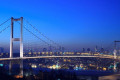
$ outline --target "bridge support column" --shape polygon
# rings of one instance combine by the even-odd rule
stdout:
[[[20,57],[23,58],[23,17],[16,19],[15,20],[12,16],[11,21],[11,28],[10,41],[10,58],[14,57],[13,56],[13,41],[20,41]],[[20,38],[14,38],[13,32],[14,28],[13,30],[14,22],[15,21],[21,21],[21,26],[20,30],[21,28],[20,33]]]
[[[119,42],[120,42],[120,41],[114,41],[114,59],[117,59],[117,54],[116,43]]]
[[[14,57],[13,56],[13,39],[12,41],[13,37],[13,16],[11,19],[11,28],[10,41],[10,58]]]
[[[23,58],[23,17],[21,17],[21,30],[20,43],[20,57]]]

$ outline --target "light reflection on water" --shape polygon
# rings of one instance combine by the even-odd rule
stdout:
[[[54,70],[55,70],[55,72],[59,71],[59,70],[71,73],[75,73],[75,74],[80,77],[78,78],[83,78],[83,77],[87,79],[87,78],[91,78],[90,80],[92,80],[91,75],[93,78],[93,76],[96,77],[100,77],[100,79],[98,80],[105,80],[100,76],[114,75],[112,74],[119,73],[120,63],[118,61],[114,61],[111,59],[103,59],[93,58],[95,59],[91,58],[51,58],[47,59],[35,59],[19,60],[3,61],[0,62],[0,66],[2,66],[6,69],[8,74],[10,75],[14,75],[17,78],[22,78],[23,76],[27,76],[40,74],[40,70],[42,72],[43,70],[43,72],[47,71],[49,73]]]

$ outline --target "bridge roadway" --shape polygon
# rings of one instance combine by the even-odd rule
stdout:
[[[0,58],[0,61],[5,60],[12,60],[25,59],[30,59],[43,58],[76,58],[85,57],[83,58],[87,57],[85,58],[90,57],[96,58],[94,57],[99,58],[107,58],[114,59],[114,57],[104,56],[35,56],[33,57],[25,57],[21,58],[19,57],[7,58]]]

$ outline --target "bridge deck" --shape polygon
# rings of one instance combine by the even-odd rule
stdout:
[[[91,57],[95,58],[93,57],[100,58],[107,58],[114,59],[114,57],[101,56],[37,56],[33,57],[25,57],[21,58],[19,57],[7,58],[0,58],[0,61],[5,60],[10,60],[23,59],[29,59],[42,58],[74,58],[87,57]]]

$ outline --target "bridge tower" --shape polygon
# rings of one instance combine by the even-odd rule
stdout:
[[[23,17],[21,17],[16,19],[12,17],[11,18],[11,28],[10,41],[10,58],[14,57],[13,56],[13,41],[20,41],[20,58],[24,57],[23,56]],[[20,30],[21,28],[20,33],[20,38],[14,38],[13,32],[14,22],[15,21],[20,21],[21,22],[20,25],[21,23],[20,28],[21,26]]]
[[[117,42],[120,42],[120,41],[114,41],[114,58],[115,60],[117,58],[117,54],[116,45]]]

